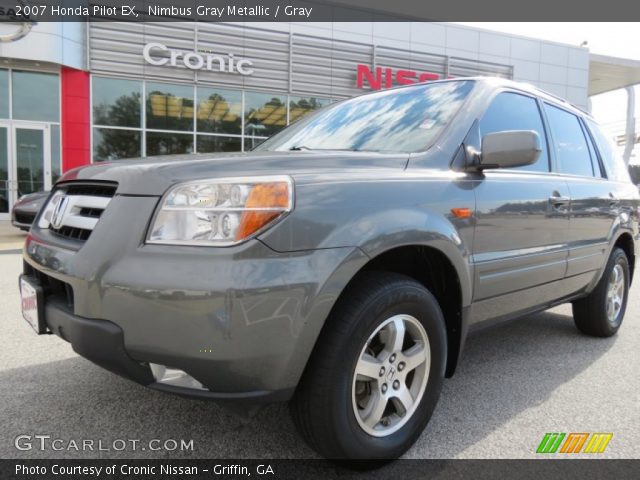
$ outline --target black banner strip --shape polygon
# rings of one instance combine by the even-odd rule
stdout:
[[[143,22],[150,21],[256,22],[365,22],[440,21],[625,21],[640,20],[640,2],[630,2],[626,0],[612,0],[584,5],[569,1],[544,0],[530,1],[498,0],[417,1],[411,0],[193,0],[0,0],[0,22],[105,21]]]
[[[280,480],[319,479],[345,478],[354,479],[405,480],[419,479],[448,480],[513,478],[537,480],[541,478],[571,480],[599,480],[607,478],[624,479],[636,478],[640,467],[640,460],[425,460],[399,460],[391,462],[332,462],[324,460],[241,460],[237,459],[215,460],[121,460],[50,460],[0,460],[0,476],[3,480],[14,479],[103,479],[107,480],[124,479],[209,479],[213,478],[236,479],[256,478]]]

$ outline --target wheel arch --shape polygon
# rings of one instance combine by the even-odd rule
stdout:
[[[454,374],[466,334],[466,322],[463,305],[463,286],[459,273],[450,258],[440,250],[432,246],[422,245],[409,245],[390,249],[373,258],[362,268],[360,272],[373,271],[382,271],[403,274],[417,281],[430,291],[435,297],[443,313],[447,334],[447,359],[446,376],[450,377]]]
[[[624,232],[619,235],[614,243],[613,248],[618,247],[622,249],[625,253],[629,264],[630,274],[630,281],[633,280],[635,265],[635,247],[633,238],[631,234],[627,232]]]
[[[390,248],[370,257],[351,277],[339,293],[316,339],[308,359],[313,357],[326,329],[331,328],[330,324],[333,312],[340,302],[340,298],[348,292],[350,287],[366,272],[378,271],[403,274],[417,281],[430,291],[436,298],[444,315],[447,334],[447,362],[445,374],[448,378],[454,374],[467,332],[466,306],[471,298],[471,287],[468,272],[459,272],[465,260],[461,257],[456,262],[440,248],[429,244],[410,244]]]

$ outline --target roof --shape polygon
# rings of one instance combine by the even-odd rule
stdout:
[[[590,63],[588,95],[591,96],[637,84],[640,84],[640,61],[630,59],[594,54],[590,54]]]
[[[522,91],[541,98],[543,100],[560,105],[564,108],[580,116],[585,116],[591,118],[591,114],[583,109],[571,103],[564,98],[544,90],[530,83],[502,78],[503,77],[483,76],[465,77],[441,80],[441,81],[454,80],[472,80],[485,82],[495,87],[500,87],[509,88]]]
[[[432,80],[410,84],[397,85],[390,88],[372,91],[366,91],[354,97],[342,100],[347,101],[354,98],[370,95],[381,94],[395,90],[406,89],[422,86],[429,84],[462,81],[470,81],[481,82],[494,88],[508,88],[521,91],[540,98],[551,103],[561,106],[577,115],[592,118],[591,113],[569,102],[564,98],[544,90],[530,83],[494,76],[472,76],[468,77],[455,77]]]

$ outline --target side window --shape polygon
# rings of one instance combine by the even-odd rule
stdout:
[[[506,92],[498,95],[488,108],[479,124],[481,136],[491,133],[514,130],[532,130],[537,132],[540,138],[542,151],[535,164],[516,168],[520,170],[543,172],[549,172],[549,162],[547,144],[545,132],[539,109],[536,100],[530,97],[514,93]]]
[[[629,173],[622,158],[618,153],[612,141],[592,119],[585,119],[588,127],[593,137],[603,163],[607,172],[608,178],[612,180],[626,182],[630,181]]]
[[[582,125],[584,134],[586,138],[590,155],[592,162],[593,167],[596,177],[602,178],[606,178],[606,175],[599,161],[593,141],[584,123]]]
[[[549,122],[555,145],[556,158],[559,172],[567,174],[594,177],[594,172],[592,162],[585,136],[579,121],[578,117],[564,110],[545,103],[545,110]]]

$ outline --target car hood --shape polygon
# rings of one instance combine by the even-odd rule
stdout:
[[[163,194],[171,185],[181,182],[200,179],[260,175],[271,175],[322,174],[343,172],[356,169],[405,169],[409,154],[382,154],[371,152],[296,151],[294,152],[262,152],[168,156],[152,158],[99,163],[69,171],[60,179],[59,183],[73,180],[110,181],[118,183],[118,194],[159,196]]]
[[[39,191],[20,196],[19,199],[21,201],[30,201],[42,199],[48,197],[50,192],[48,191]]]
[[[38,211],[44,202],[48,197],[50,192],[46,191],[39,191],[33,193],[22,195],[14,205],[14,209],[22,209],[26,211]]]

